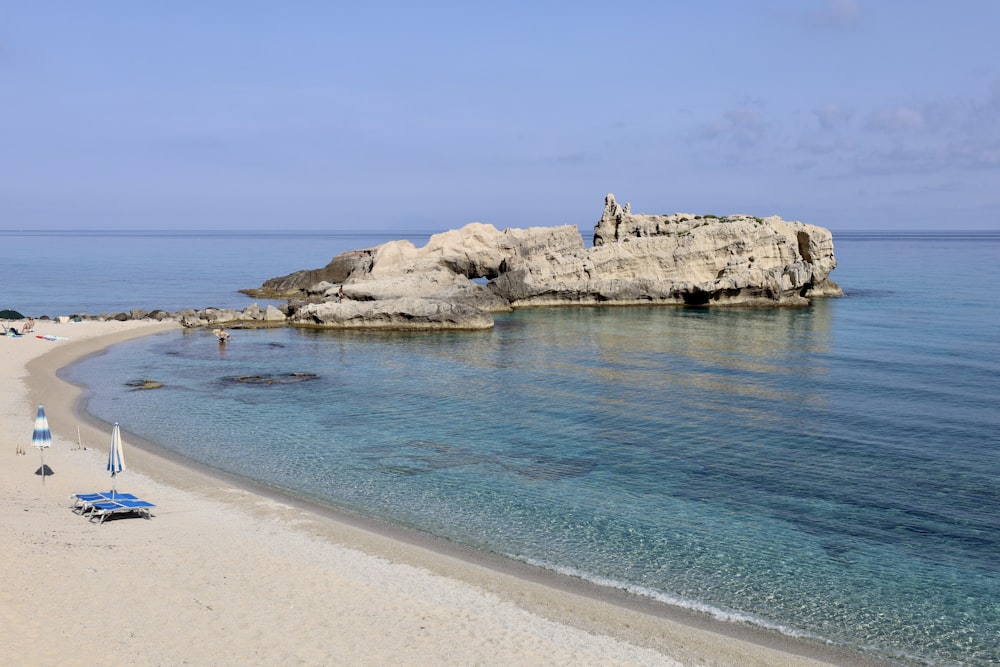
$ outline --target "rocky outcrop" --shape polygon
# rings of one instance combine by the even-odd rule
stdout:
[[[392,329],[488,329],[493,326],[493,319],[487,312],[464,304],[429,298],[404,297],[396,299],[369,301],[354,301],[310,303],[296,310],[290,321],[296,325],[343,328]]]
[[[659,304],[668,305],[736,305],[769,306],[806,305],[811,298],[843,294],[829,276],[836,266],[832,236],[825,228],[771,217],[694,215],[679,213],[668,215],[632,214],[628,203],[622,208],[610,193],[588,249],[575,226],[499,230],[478,222],[434,236],[421,248],[403,240],[338,255],[328,266],[275,278],[246,293],[289,300],[281,306],[252,304],[241,310],[210,308],[174,312],[137,310],[96,315],[81,313],[57,318],[61,322],[84,319],[177,321],[184,327],[220,326],[239,328],[281,326],[388,329],[485,329],[493,326],[492,313],[533,306]]]
[[[260,288],[242,291],[258,298],[278,298],[321,301],[335,299],[342,284],[347,300],[380,301],[412,296],[463,304],[492,312],[510,310],[510,304],[485,285],[472,282],[473,278],[491,278],[497,276],[504,258],[497,241],[503,234],[490,225],[472,223],[459,230],[453,230],[432,236],[427,245],[418,248],[408,241],[392,241],[373,248],[346,252],[336,256],[326,268],[299,272],[265,281]]]
[[[52,319],[61,323],[86,320],[95,321],[115,321],[146,320],[163,322],[174,321],[185,327],[197,327],[211,325],[233,325],[250,327],[284,325],[287,321],[287,304],[280,307],[269,305],[262,309],[258,304],[252,304],[241,310],[216,308],[212,307],[200,309],[184,309],[174,312],[159,310],[148,312],[142,309],[133,309],[128,312],[89,314],[84,312],[53,318],[42,316],[40,320]]]
[[[136,390],[148,390],[157,388],[161,388],[164,384],[152,379],[146,378],[146,379],[130,381],[126,383],[126,385]],[[139,320],[144,318],[135,318]]]
[[[349,300],[378,303],[400,299],[429,299],[491,312],[529,306],[662,304],[691,305],[806,305],[812,297],[842,294],[828,276],[836,265],[832,236],[825,228],[771,217],[694,215],[679,213],[668,215],[633,214],[628,203],[622,208],[610,193],[588,249],[575,226],[498,230],[490,225],[476,223],[432,237],[426,246],[419,248],[404,240],[339,255],[326,267],[272,279],[253,292],[265,297],[293,297],[305,303],[330,300],[341,287]],[[315,318],[314,308],[292,318]],[[354,316],[330,322],[341,326]],[[401,321],[387,314],[378,321]],[[316,278],[322,276],[328,282],[317,285]]]
[[[359,265],[363,265],[371,250],[357,250],[344,253],[336,257],[326,266],[318,269],[306,270],[301,270],[287,276],[270,279],[260,288],[241,290],[252,297],[274,299],[291,298],[297,296],[303,288],[325,282],[330,284],[347,282],[352,271]]]
[[[776,306],[809,304],[810,298],[843,294],[829,276],[836,266],[832,234],[822,227],[770,217],[697,215],[678,213],[667,215],[633,214],[628,203],[623,207],[609,194],[589,248],[575,225],[500,230],[479,222],[433,236],[420,248],[405,240],[339,254],[327,266],[268,280],[260,288],[243,291],[261,298],[288,299],[282,307],[250,305],[241,311],[213,308],[175,312],[137,310],[96,316],[79,314],[59,319],[172,319],[186,327],[215,326],[240,327],[293,326],[339,328],[422,329],[484,329],[493,326],[492,313],[533,306],[659,304],[665,305]]]
[[[828,277],[836,265],[831,232],[817,226],[783,220],[776,216],[762,218],[740,215],[722,217],[685,214],[659,215],[632,214],[628,205],[621,207],[610,193],[606,198],[604,212],[595,229],[593,245],[582,257],[577,250],[553,259],[519,255],[506,265],[507,271],[494,282],[497,289],[515,305],[553,305],[569,303],[728,305],[805,305],[812,296],[828,296],[842,293]]]

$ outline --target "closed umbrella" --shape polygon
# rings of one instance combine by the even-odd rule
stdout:
[[[36,416],[32,438],[32,445],[40,450],[41,464],[40,468],[43,486],[46,476],[53,473],[44,463],[44,449],[51,446],[52,436],[43,405],[39,405]]]
[[[116,492],[116,476],[124,470],[124,463],[122,443],[119,424],[115,423],[113,427],[112,438],[106,469],[109,471],[112,479],[112,499]]]

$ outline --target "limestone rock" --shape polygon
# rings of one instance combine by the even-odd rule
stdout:
[[[606,198],[604,212],[595,229],[592,257],[598,276],[626,278],[639,286],[643,280],[652,280],[658,286],[670,285],[667,299],[680,298],[684,303],[697,304],[801,305],[808,302],[808,297],[839,295],[841,291],[828,277],[836,265],[832,236],[828,230],[813,225],[787,221],[775,216],[764,218],[742,215],[719,217],[678,213],[671,215],[634,215],[619,206],[610,193]],[[661,292],[640,290],[644,298],[664,298]]]
[[[607,194],[603,213],[595,228],[592,247],[586,248],[577,227],[569,226],[498,230],[480,222],[433,236],[421,249],[404,240],[340,254],[326,268],[299,272],[265,282],[260,290],[293,295],[304,300],[333,300],[337,291],[322,284],[323,279],[343,287],[351,303],[329,315],[341,326],[363,319],[361,302],[391,302],[410,298],[461,305],[482,311],[499,312],[514,307],[578,304],[803,305],[812,297],[842,294],[828,276],[836,266],[832,236],[825,228],[773,217],[696,215],[679,213],[667,215],[632,214],[630,205],[620,206],[612,194]],[[408,318],[371,310],[377,321],[401,324]],[[312,318],[325,309],[303,309],[295,317]]]
[[[343,253],[333,258],[329,264],[322,268],[310,270],[302,270],[286,276],[267,280],[260,288],[240,290],[250,296],[260,298],[291,298],[297,296],[304,286],[310,286],[323,282],[339,284],[345,282],[349,274],[358,266],[364,266],[366,255],[371,250],[357,250]]]
[[[269,322],[277,322],[284,321],[287,317],[279,309],[272,305],[268,305],[263,315],[263,320]]]
[[[493,325],[493,318],[484,311],[464,305],[436,299],[405,297],[391,300],[328,302],[307,304],[295,311],[292,320],[296,324],[333,328],[424,329],[490,329]]]

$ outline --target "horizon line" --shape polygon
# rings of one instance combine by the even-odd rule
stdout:
[[[429,236],[457,230],[462,227],[435,231],[422,229],[408,229],[404,228],[369,230],[310,229],[231,228],[201,229],[196,228],[174,229],[156,228],[152,229],[134,228],[0,228],[0,234],[9,235],[53,235],[57,234],[68,235],[130,235],[240,235],[255,234],[271,236],[301,236],[316,235],[350,237],[368,237],[397,236],[401,234],[408,236]],[[1000,228],[978,229],[921,229],[917,228],[897,229],[886,228],[880,229],[828,229],[834,235],[985,235],[1000,234]],[[581,233],[592,229],[577,226]],[[507,227],[499,230],[519,228]],[[555,227],[564,225],[551,225]]]

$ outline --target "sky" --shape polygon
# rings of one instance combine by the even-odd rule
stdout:
[[[776,216],[840,230],[1000,230],[1000,3],[993,0],[766,0],[507,2],[270,1],[0,0],[0,230],[40,229],[446,231],[477,220],[502,228],[572,224],[589,230],[600,218],[608,192],[636,212]]]

